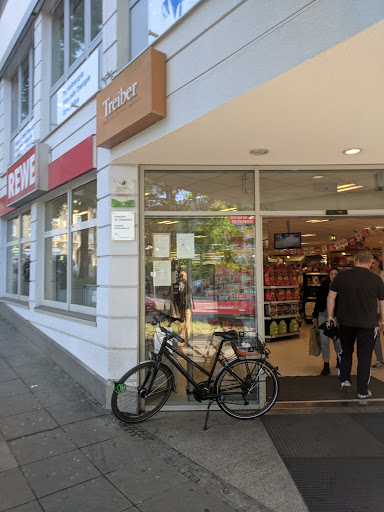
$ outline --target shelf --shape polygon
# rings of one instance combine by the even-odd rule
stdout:
[[[284,315],[280,316],[276,316],[270,317],[266,316],[265,315],[264,320],[276,320],[286,318],[295,318],[300,315],[298,314],[300,313],[295,313],[297,314]]]
[[[310,296],[306,297],[306,299],[311,300],[309,301],[317,300],[317,297],[308,297]]]
[[[265,339],[273,339],[286,337],[291,336],[299,336],[300,334],[300,332],[289,333],[287,332],[288,333],[273,335],[265,335]]]
[[[276,285],[272,286],[264,286],[264,289],[271,289],[288,288],[298,288],[301,286],[299,285]]]
[[[307,282],[307,286],[321,286],[321,284],[313,283],[312,284],[308,283]]]
[[[272,304],[285,303],[296,303],[300,302],[300,299],[294,299],[290,300],[274,301],[267,301],[263,303],[265,304],[269,304],[274,303]]]
[[[305,275],[328,275],[328,272],[305,272]]]

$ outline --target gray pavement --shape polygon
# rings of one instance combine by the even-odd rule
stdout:
[[[145,512],[170,511],[202,512],[249,511],[301,512],[309,510],[364,510],[371,512],[382,509],[383,491],[376,491],[384,477],[384,414],[380,408],[359,409],[360,415],[345,409],[324,410],[322,415],[308,410],[299,416],[297,411],[284,412],[274,408],[265,418],[248,421],[234,420],[220,411],[211,411],[208,431],[203,431],[204,411],[161,412],[149,420],[138,425],[122,425],[70,377],[36,348],[0,315],[0,511],[38,512],[81,511],[115,512],[128,510]],[[376,479],[372,480],[371,496],[364,508],[344,508],[337,501],[339,481],[334,466],[355,475],[364,483],[360,470],[362,466],[368,478],[371,464],[375,467]],[[361,490],[358,481],[343,499],[358,503]],[[331,503],[337,507],[325,505],[323,493],[329,484],[334,487]],[[325,475],[332,474],[331,482],[320,479]],[[306,499],[305,503],[296,483]]]

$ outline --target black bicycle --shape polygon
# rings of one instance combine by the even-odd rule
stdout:
[[[174,346],[173,339],[183,344],[184,339],[162,326],[161,322],[166,318],[170,323],[181,320],[164,315],[160,317],[153,317],[151,324],[158,327],[164,335],[159,351],[150,353],[150,359],[137,365],[115,382],[111,400],[112,411],[119,420],[128,423],[134,423],[146,420],[155,414],[164,406],[175,387],[175,379],[170,367],[163,363],[164,358],[171,362],[193,387],[192,392],[187,389],[187,394],[193,394],[197,402],[209,401],[204,428],[206,431],[210,406],[215,401],[223,411],[234,418],[243,419],[255,418],[267,412],[275,404],[278,394],[278,368],[266,361],[270,352],[257,334],[256,338],[257,344],[253,352],[238,345],[240,339],[236,331],[214,332],[213,335],[221,339],[209,372]],[[197,383],[176,359],[176,354],[208,377],[204,382]],[[225,357],[222,350],[225,343],[230,343],[233,350],[233,356],[229,359]],[[218,362],[222,367],[214,378],[213,376]]]

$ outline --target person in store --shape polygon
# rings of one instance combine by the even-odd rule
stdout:
[[[327,308],[327,299],[330,285],[338,274],[339,272],[338,267],[331,267],[327,278],[321,282],[313,313],[313,324],[319,326],[326,322],[328,317]],[[320,328],[320,335],[322,356],[324,365],[320,375],[325,376],[330,374],[329,360],[330,358],[330,338],[325,335],[323,331]],[[335,339],[333,342],[337,358],[336,367],[340,368],[340,356],[342,349],[340,339]]]
[[[171,315],[182,320],[180,335],[187,343],[190,337],[190,329],[192,309],[192,298],[191,287],[188,282],[186,270],[181,270],[179,274],[179,281],[175,284],[173,292],[173,298],[171,306]]]
[[[374,347],[374,351],[376,356],[376,363],[371,366],[372,369],[380,368],[384,366],[382,349],[380,337],[380,333],[378,330]],[[382,266],[380,261],[378,257],[374,256],[370,268],[371,271],[380,276],[384,282],[384,272],[381,270]],[[378,314],[380,313],[380,309],[378,304]]]
[[[336,322],[334,314],[335,310],[336,298],[338,298],[337,313],[342,351],[342,356],[340,366],[340,372],[341,390],[347,391],[351,390],[351,377],[352,359],[355,343],[357,339],[357,357],[358,361],[357,374],[357,398],[362,399],[369,398],[372,394],[368,387],[372,354],[376,337],[376,329],[382,332],[384,328],[384,282],[378,275],[370,271],[372,260],[372,254],[368,251],[361,251],[355,255],[354,267],[338,274],[331,284],[327,300],[328,322]],[[377,301],[380,301],[380,318],[378,323],[377,312]]]

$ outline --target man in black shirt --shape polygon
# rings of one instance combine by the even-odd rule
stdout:
[[[355,340],[357,338],[357,356],[358,360],[357,377],[357,398],[368,398],[371,394],[367,387],[370,379],[370,365],[375,341],[376,329],[383,330],[384,310],[384,284],[381,278],[369,270],[372,260],[372,254],[368,251],[362,251],[356,254],[353,268],[339,273],[331,284],[327,300],[328,320],[334,320],[334,311],[336,295],[338,299],[337,318],[342,348],[342,354],[340,372],[341,388],[347,390],[352,386],[350,377]],[[377,299],[380,303],[380,320],[378,326],[377,313]]]

